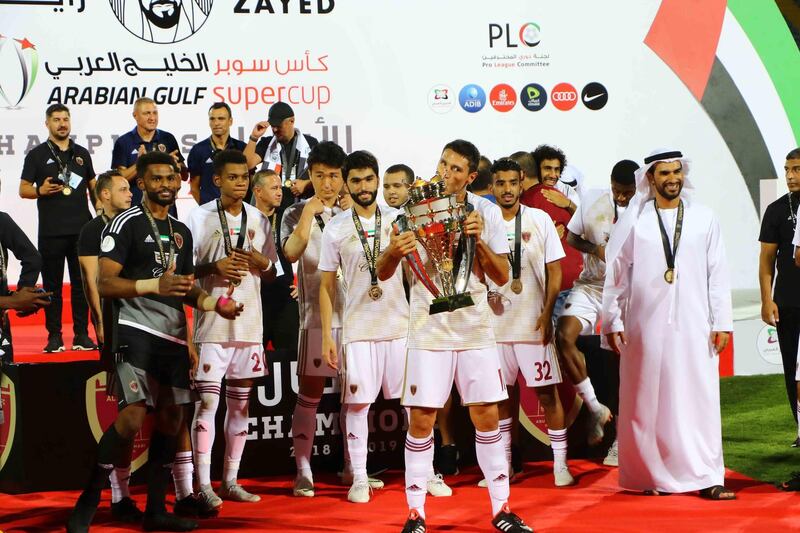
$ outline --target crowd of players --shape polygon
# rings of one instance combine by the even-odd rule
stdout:
[[[173,136],[159,128],[155,102],[141,98],[133,108],[137,126],[114,144],[114,169],[95,178],[88,153],[69,139],[69,110],[56,104],[47,110],[47,161],[26,161],[25,194],[39,199],[40,211],[50,200],[67,201],[90,192],[99,216],[84,225],[77,243],[85,291],[119,409],[118,418],[99,440],[96,465],[69,519],[67,531],[87,531],[110,476],[114,518],[143,524],[145,530],[189,531],[199,526],[193,518],[217,515],[224,500],[255,503],[261,499],[237,483],[239,464],[248,434],[248,400],[255,381],[267,374],[266,347],[297,349],[299,391],[291,425],[297,472],[292,493],[300,498],[315,496],[311,461],[317,410],[327,379],[338,379],[342,395],[341,421],[346,461],[342,477],[351,502],[366,503],[383,482],[367,475],[368,412],[380,390],[386,399],[400,399],[409,419],[405,450],[405,489],[410,510],[403,532],[425,532],[425,495],[449,496],[453,493],[434,469],[434,424],[442,413],[442,458],[454,460],[447,420],[454,383],[474,425],[476,454],[490,496],[492,526],[506,532],[532,531],[509,507],[509,480],[517,473],[512,433],[519,395],[509,394],[521,373],[543,406],[552,450],[554,483],[559,487],[576,483],[568,467],[565,415],[556,385],[566,376],[590,411],[589,443],[600,444],[613,413],[597,400],[577,343],[579,336],[596,334],[601,321],[610,347],[619,353],[635,330],[616,328],[618,307],[641,305],[633,273],[627,293],[616,292],[603,320],[608,240],[632,199],[649,190],[661,231],[656,250],[664,249],[663,294],[674,289],[678,242],[691,250],[693,234],[684,228],[682,190],[689,163],[678,151],[659,151],[646,158],[644,166],[622,159],[610,169],[609,188],[587,191],[560,149],[547,145],[489,162],[470,141],[454,140],[443,147],[435,173],[457,200],[471,206],[462,231],[476,240],[475,266],[468,287],[475,305],[449,313],[429,314],[433,295],[413,274],[403,258],[418,252],[432,280],[439,276],[411,231],[399,231],[397,220],[417,177],[406,164],[394,164],[381,178],[377,158],[366,150],[347,153],[334,142],[320,142],[295,128],[293,109],[280,101],[269,109],[268,120],[256,124],[247,143],[231,138],[232,114],[226,103],[209,108],[210,137],[192,147],[185,164]],[[127,486],[133,440],[149,411],[156,413],[148,460],[147,504],[143,513],[131,499]],[[220,488],[211,488],[210,461],[223,378],[225,382],[225,461]],[[710,292],[728,292],[728,299],[709,294],[714,320],[711,344],[718,353],[727,343],[726,305],[730,307],[727,278],[710,270],[708,277],[721,276]],[[700,485],[682,486],[711,499],[733,499],[719,476],[697,475]],[[173,215],[182,177],[189,177],[196,203],[183,224]],[[641,489],[654,493],[672,490],[655,472]],[[165,497],[171,476],[176,490],[175,515],[166,511]],[[603,463],[616,467],[619,453],[615,441]],[[624,241],[612,253],[621,260],[633,245]],[[695,223],[697,207],[687,203],[688,227]],[[187,323],[184,305],[195,308],[193,328]],[[194,404],[193,420],[183,420],[188,404]],[[627,225],[633,241],[638,231],[635,220]],[[385,204],[377,202],[381,181]],[[638,203],[636,217],[648,210]]]

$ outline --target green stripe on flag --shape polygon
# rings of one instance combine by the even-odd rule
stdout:
[[[800,146],[800,100],[797,96],[797,90],[800,85],[800,52],[779,9],[774,1],[754,0],[728,0],[728,7],[743,29],[763,63],[780,98],[794,134],[796,143]]]

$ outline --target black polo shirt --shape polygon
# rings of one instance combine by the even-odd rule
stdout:
[[[777,274],[775,281],[773,299],[778,307],[800,307],[800,268],[796,267],[794,261],[794,249],[792,242],[794,235],[794,222],[792,212],[796,217],[799,201],[796,195],[792,199],[792,208],[790,212],[789,194],[786,194],[769,205],[764,214],[762,221],[759,241],[778,245],[776,262]]]
[[[144,141],[138,133],[136,126],[133,129],[119,137],[113,147],[111,167],[116,168],[121,166],[128,167],[135,165],[139,154],[139,147],[144,145],[146,152],[159,151],[169,154],[177,150],[179,160],[184,161],[176,139],[171,133],[157,129],[151,141]],[[143,193],[137,186],[131,185],[132,205],[138,205],[142,199]]]
[[[78,256],[84,257],[87,256],[99,256],[102,232],[106,226],[108,220],[104,215],[100,215],[85,224],[81,230],[78,240],[77,246]]]
[[[210,137],[204,140],[199,142],[192,147],[188,155],[187,164],[189,171],[191,177],[200,176],[200,205],[201,205],[220,197],[220,193],[219,189],[213,182],[213,159],[218,150],[215,149]],[[247,144],[239,140],[229,137],[226,144],[225,149],[231,149],[243,151]]]
[[[84,224],[92,218],[87,199],[88,183],[96,177],[89,152],[83,147],[70,140],[68,150],[62,151],[56,144],[45,142],[32,149],[25,157],[21,178],[37,187],[42,186],[48,177],[57,178],[60,172],[59,160],[61,165],[65,165],[76,181],[79,175],[80,181],[69,196],[58,193],[37,198],[38,218],[38,233],[40,237],[49,237],[73,235],[77,236]]]

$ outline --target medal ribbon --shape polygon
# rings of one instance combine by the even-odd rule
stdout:
[[[517,281],[520,277],[521,265],[521,219],[522,205],[519,205],[517,214],[515,216],[515,224],[514,247],[513,252],[509,254],[509,259],[512,269],[512,278]]]
[[[792,225],[793,231],[796,227],[797,221],[797,216],[796,211],[792,203],[792,194],[790,191],[788,194],[788,199],[790,215],[792,221]]]
[[[372,252],[370,252],[368,241],[359,217],[355,209],[352,209],[352,216],[367,262],[370,274],[372,286],[378,286],[376,262],[380,252],[381,226],[381,211],[377,207],[375,215],[375,226]]]
[[[684,206],[681,200],[678,206],[677,217],[674,232],[672,249],[670,249],[668,236],[657,206],[655,198],[654,205],[659,225],[660,233],[666,261],[669,270],[674,270],[675,266],[675,259],[679,243],[681,237],[684,214]]]
[[[59,174],[59,179],[63,179],[67,177],[69,173],[68,166],[68,162],[64,163],[53,147],[53,145],[48,138],[47,143],[49,148],[54,159],[58,166],[60,175]],[[68,182],[63,185],[68,186]]]
[[[159,229],[152,214],[144,202],[141,203],[142,209],[149,221],[158,250],[162,268],[165,273],[172,263],[174,254],[174,233],[169,214],[167,217],[167,221],[169,229],[169,253],[168,257],[165,253]]]
[[[221,199],[216,200],[217,211],[222,229],[225,251],[226,255],[231,255],[233,251],[233,248],[230,236],[230,232],[227,221],[224,209],[222,208]],[[247,214],[243,204],[242,207],[241,220],[236,247],[238,249],[242,249],[245,239],[247,228]]]

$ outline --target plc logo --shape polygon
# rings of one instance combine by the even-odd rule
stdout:
[[[435,113],[442,114],[446,113],[452,110],[454,99],[454,95],[452,90],[448,85],[439,84],[432,87],[428,94],[428,105]]]
[[[520,102],[521,106],[530,111],[535,112],[541,110],[546,105],[548,97],[544,87],[536,83],[532,83],[524,86],[520,93]]]
[[[508,48],[515,48],[520,45],[512,41],[512,34],[518,33],[518,37],[521,44],[527,47],[534,47],[541,43],[541,29],[539,25],[533,22],[529,22],[522,25],[518,32],[513,32],[508,23],[502,25],[494,23],[489,23],[489,45],[492,49],[498,40],[505,38],[505,46]]]
[[[553,88],[551,92],[551,98],[555,107],[562,111],[567,111],[573,109],[577,103],[578,97],[576,89],[570,83],[560,83]]]
[[[211,11],[213,0],[109,0],[112,9],[119,22],[131,33],[142,40],[153,43],[170,44],[184,40],[196,33],[203,26]]]
[[[470,113],[476,113],[483,109],[486,102],[486,95],[484,90],[479,86],[475,84],[468,84],[463,87],[459,93],[459,103],[464,110]]]
[[[516,92],[510,85],[504,84],[499,84],[492,89],[490,93],[490,103],[494,109],[500,112],[508,112],[516,105],[517,99]]]
[[[39,61],[37,47],[26,38],[18,39],[0,35],[0,100],[5,101],[7,109],[17,109],[22,101],[28,96],[36,80]]]

